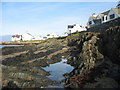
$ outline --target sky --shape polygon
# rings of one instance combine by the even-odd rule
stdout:
[[[3,7],[0,7],[1,10],[0,11],[2,10],[2,29],[1,27],[2,32],[1,35],[9,35],[22,34],[26,32],[28,32],[33,35],[39,35],[44,36],[49,33],[55,33],[59,35],[61,35],[65,33],[63,32],[67,32],[67,25],[78,24],[85,26],[88,20],[89,16],[93,14],[94,13],[98,14],[108,10],[112,8],[115,8],[117,4],[117,2],[2,2],[2,6],[0,2],[0,5]]]

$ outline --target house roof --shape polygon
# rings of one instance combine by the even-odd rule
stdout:
[[[108,14],[110,10],[109,10],[107,11],[106,11],[100,14],[108,15]]]
[[[28,36],[34,37],[30,34],[31,33],[25,32],[26,33],[22,34],[23,37]]]
[[[97,16],[90,16],[91,19],[96,19]]]
[[[27,34],[31,36],[33,36],[29,33],[27,32],[24,34]]]
[[[120,8],[112,8],[112,9],[116,14],[120,14]]]
[[[11,37],[15,38],[14,37],[18,38],[22,35],[14,35]]]

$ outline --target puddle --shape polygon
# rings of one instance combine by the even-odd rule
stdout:
[[[57,85],[51,86],[53,85],[47,87],[50,88],[64,88],[64,85],[63,84],[59,84]]]
[[[67,59],[62,59],[62,61],[54,64],[50,64],[49,66],[45,67],[43,67],[44,70],[50,72],[51,75],[47,76],[48,78],[54,81],[58,81],[58,82],[63,80],[64,79],[65,79],[63,75],[63,74],[68,73],[70,73],[74,68],[74,67],[66,63],[67,61]]]

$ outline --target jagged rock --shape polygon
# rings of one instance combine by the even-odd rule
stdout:
[[[112,78],[102,77],[104,78],[100,78],[96,80],[96,82],[92,83],[88,83],[83,87],[86,88],[118,88],[119,86],[117,82],[113,79]]]
[[[73,88],[77,87],[94,88],[116,88],[120,87],[120,81],[119,83],[120,77],[120,41],[120,26],[116,26],[110,28],[105,31],[103,31],[100,33],[90,32],[92,33],[82,33],[80,37],[79,35],[79,39],[73,39],[71,40],[75,42],[68,42],[73,44],[72,45],[71,47],[75,47],[76,45],[76,48],[75,49],[79,51],[75,52],[74,48],[72,49],[71,50],[71,54],[70,56],[71,58],[68,59],[68,62],[75,67],[77,67],[68,75],[71,77],[75,76],[76,77],[83,76],[85,77],[85,81],[84,84],[79,84],[78,86],[74,85],[68,86],[71,87],[75,87]],[[77,61],[76,59],[75,61],[72,57],[78,57]],[[97,81],[96,82],[96,78],[101,78]],[[67,84],[72,83],[70,80]],[[73,54],[72,53],[75,53],[75,55]],[[87,73],[90,72],[90,74]],[[114,83],[111,83],[112,82]]]
[[[17,84],[13,81],[9,81],[6,86],[1,89],[4,90],[12,88],[13,89],[14,88],[20,90],[20,89]]]

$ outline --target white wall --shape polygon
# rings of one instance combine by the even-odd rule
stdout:
[[[90,17],[87,23],[87,26],[91,26],[95,24],[93,21],[94,20]],[[93,24],[89,24],[90,20],[92,23]]]
[[[104,15],[104,21],[101,22],[103,23],[107,22],[108,18],[107,15]],[[107,16],[107,21],[106,19]],[[102,18],[101,17],[101,19],[102,19]]]
[[[108,20],[106,21],[109,21],[119,17],[115,12],[111,9],[109,13],[108,14],[107,18]],[[113,15],[111,14],[115,14],[115,18],[111,19],[110,20],[110,15]]]
[[[33,38],[33,36],[28,34],[29,33],[26,33],[22,34],[22,40],[24,41],[28,40],[32,40]]]
[[[48,35],[45,37],[50,38],[56,38],[60,36],[56,35],[58,34],[53,33],[49,34],[49,37]]]
[[[82,31],[86,31],[86,28],[80,27],[80,25],[78,24],[74,24],[76,25],[72,28],[68,28],[69,32],[72,33],[77,32],[75,31],[81,32]]]
[[[20,41],[21,39],[21,35],[19,38],[15,37],[12,37],[11,40],[14,41]]]
[[[42,37],[38,35],[33,37],[35,38],[32,40],[43,40],[43,37]]]

